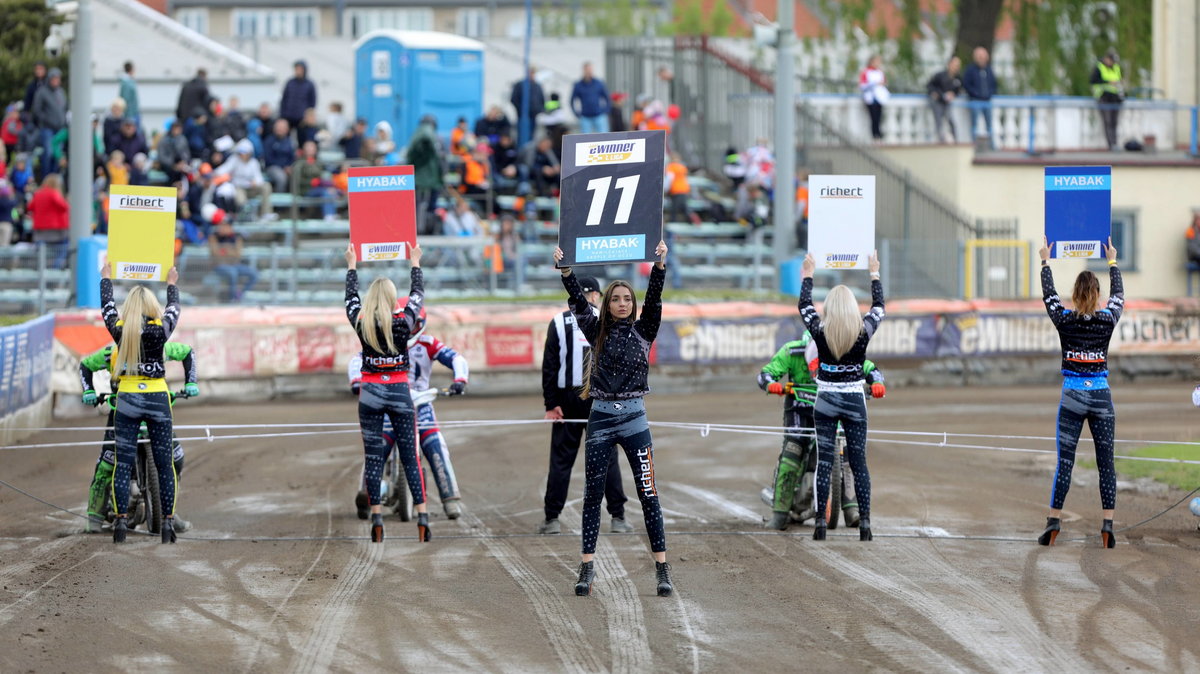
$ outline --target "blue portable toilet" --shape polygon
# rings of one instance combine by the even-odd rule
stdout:
[[[355,44],[356,74],[356,113],[367,120],[371,131],[379,121],[390,123],[398,147],[405,145],[424,114],[436,116],[439,135],[447,136],[459,117],[466,117],[473,124],[483,111],[483,43],[453,34],[430,31],[376,30],[361,37]]]

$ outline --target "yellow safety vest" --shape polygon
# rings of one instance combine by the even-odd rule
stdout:
[[[1092,85],[1094,98],[1099,99],[1103,94],[1108,93],[1120,95],[1122,90],[1115,84],[1122,79],[1121,69],[1119,64],[1115,64],[1111,67],[1107,66],[1102,62],[1098,62],[1097,67],[1103,83],[1095,84]]]

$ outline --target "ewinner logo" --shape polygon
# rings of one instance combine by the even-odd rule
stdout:
[[[818,198],[849,199],[860,199],[864,198],[863,188],[859,187],[847,188],[849,187],[828,186],[821,189],[818,194]]]
[[[639,163],[645,163],[645,139],[630,139],[632,140],[587,142],[577,144],[575,150],[575,164],[579,166],[600,165],[613,165]]]
[[[1058,242],[1058,257],[1063,258],[1096,258],[1100,257],[1100,244],[1097,240],[1092,242]]]
[[[599,262],[637,260],[644,258],[645,246],[645,234],[598,237],[583,237],[576,239],[576,262]]]
[[[825,257],[824,268],[829,269],[844,269],[853,268],[857,266],[859,254],[827,254]]]
[[[362,192],[407,191],[414,191],[413,175],[369,175],[367,176],[350,176],[348,183],[348,191],[353,193]]]
[[[122,280],[156,280],[160,275],[161,265],[157,264],[135,263],[130,263],[122,262],[117,264],[116,278]]]
[[[370,243],[362,245],[362,259],[365,261],[381,261],[401,259],[405,257],[406,249],[406,243],[402,242],[391,242],[389,243]]]

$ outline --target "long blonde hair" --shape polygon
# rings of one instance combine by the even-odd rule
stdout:
[[[146,322],[152,320],[162,321],[163,309],[153,292],[146,286],[139,285],[130,290],[122,305],[120,313],[123,325],[114,372],[118,375],[141,376],[138,366],[142,359],[142,335]]]
[[[852,348],[863,328],[862,317],[856,300],[850,288],[844,285],[838,285],[831,289],[823,305],[822,322],[827,346],[836,358],[840,358]]]
[[[378,353],[391,354],[396,352],[392,331],[392,319],[397,293],[394,283],[386,277],[379,277],[372,282],[365,297],[358,321],[361,335],[368,345]],[[380,332],[383,336],[384,342],[380,343]]]
[[[632,309],[630,319],[637,319],[637,296],[632,286],[628,281],[616,280],[609,284],[604,292],[599,311],[599,325],[598,334],[584,369],[580,394],[581,399],[586,400],[590,398],[591,386],[591,377],[600,354],[604,348],[609,331],[616,320],[612,315],[609,307],[614,291],[618,288],[624,288],[628,289],[632,298]]]

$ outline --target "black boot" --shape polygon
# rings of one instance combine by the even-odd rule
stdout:
[[[371,526],[370,533],[372,543],[381,543],[384,539],[384,534],[383,517],[381,513],[373,513],[371,516]]]
[[[817,540],[821,541],[826,540],[827,524],[825,517],[822,515],[818,515],[814,520],[813,540]]]
[[[370,517],[369,502],[368,497],[365,491],[359,491],[355,498],[356,514],[359,520],[366,520]]]
[[[418,513],[417,521],[418,531],[418,540],[422,542],[429,542],[431,539],[431,533],[429,525],[428,514],[426,513]]]
[[[594,562],[585,562],[580,564],[579,577],[575,587],[575,594],[578,596],[589,596],[594,576]]]
[[[670,597],[673,591],[673,587],[670,575],[670,567],[669,563],[663,562],[656,562],[657,595],[661,597]]]
[[[786,511],[773,511],[772,516],[765,524],[765,528],[782,531],[786,530],[790,522],[790,513]]]
[[[1045,530],[1038,539],[1039,544],[1045,546],[1054,546],[1055,540],[1060,532],[1061,519],[1056,517],[1047,517],[1047,522]]]
[[[1113,522],[1110,518],[1103,520],[1101,532],[1101,536],[1103,547],[1108,548],[1115,548],[1116,543],[1113,528]]]
[[[174,527],[174,517],[165,517],[161,527],[161,544],[175,544],[177,539]]]
[[[113,527],[113,543],[125,543],[128,529],[127,524],[127,516],[122,515],[116,517]]]
[[[870,521],[868,517],[862,517],[859,522],[860,537],[860,541],[872,541],[873,539],[870,525]]]

